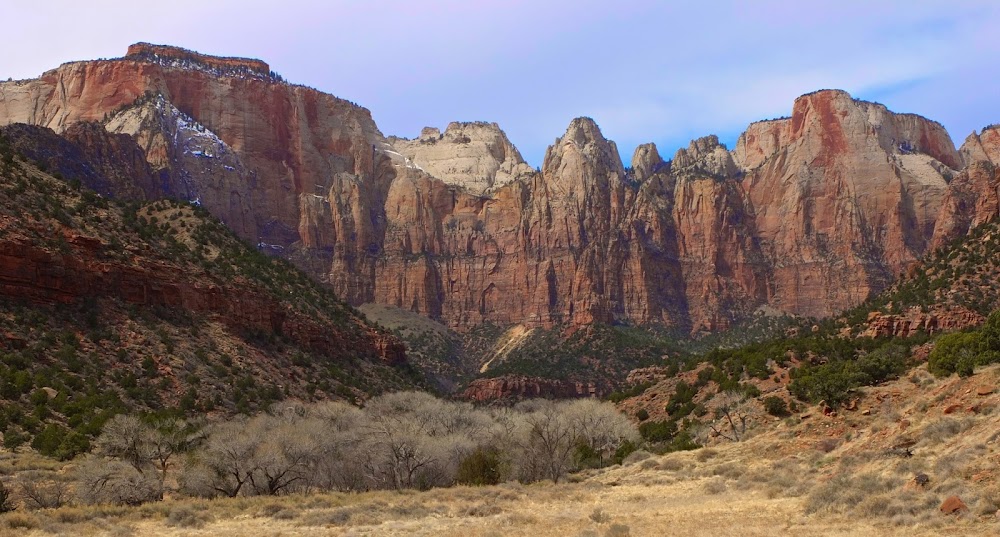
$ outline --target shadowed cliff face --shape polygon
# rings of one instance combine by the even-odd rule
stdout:
[[[109,132],[131,135],[143,152],[155,184],[136,187],[146,195],[157,192],[198,201],[258,248],[289,258],[352,303],[381,302],[431,316],[462,330],[482,323],[543,325],[598,322],[655,323],[695,331],[722,329],[765,304],[787,313],[826,316],[879,292],[942,236],[953,236],[990,214],[988,188],[993,176],[971,163],[998,159],[996,128],[970,138],[960,153],[940,125],[915,115],[891,113],[880,105],[856,101],[842,91],[821,91],[796,99],[790,118],[751,124],[732,152],[711,136],[696,140],[665,163],[653,144],[639,147],[628,170],[592,119],[576,119],[548,151],[539,172],[531,170],[495,123],[453,123],[444,133],[428,128],[417,140],[384,139],[365,109],[311,89],[285,84],[236,59],[166,61],[152,49],[123,59],[65,64],[36,80],[0,84],[0,123],[22,122],[49,127],[61,134],[80,122],[97,121]],[[969,204],[982,205],[983,217],[962,217]],[[119,185],[118,195],[138,196]]]
[[[119,60],[68,63],[33,81],[0,84],[0,123],[31,123],[61,132],[80,121],[107,121],[110,131],[132,134],[146,151],[150,165],[170,178],[167,190],[181,197],[206,190],[201,203],[247,240],[287,254],[354,303],[373,299],[374,261],[383,241],[385,195],[395,174],[388,157],[371,149],[382,137],[366,109],[311,89],[229,71],[208,70],[185,64],[179,66],[132,57]],[[198,138],[219,143],[187,143]],[[157,95],[164,103],[156,110]]]

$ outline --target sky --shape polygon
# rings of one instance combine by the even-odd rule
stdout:
[[[130,43],[142,41],[175,45],[210,54],[260,58],[289,81],[310,86],[368,107],[384,135],[415,137],[423,126],[446,127],[450,121],[497,121],[530,164],[540,166],[545,151],[576,116],[594,117],[606,137],[616,141],[627,166],[636,145],[654,141],[665,159],[697,137],[716,133],[730,148],[751,121],[789,115],[796,96],[823,88],[844,89],[857,98],[881,102],[894,111],[917,113],[943,123],[958,146],[970,132],[1000,121],[1000,2],[956,0],[798,2],[770,0],[739,1],[523,0],[383,0],[272,1],[173,0],[166,2],[50,0],[13,3],[3,9],[8,22],[0,34],[0,78],[32,78],[66,61],[121,57]]]

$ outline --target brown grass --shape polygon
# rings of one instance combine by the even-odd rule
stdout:
[[[123,537],[151,535],[175,536],[198,535],[421,535],[437,537],[550,536],[648,536],[669,534],[754,536],[793,535],[878,535],[915,537],[926,535],[995,535],[1000,501],[998,431],[1000,418],[996,411],[943,415],[944,405],[996,407],[998,393],[973,401],[975,381],[995,380],[995,368],[969,379],[931,379],[919,374],[919,385],[907,379],[869,390],[859,408],[875,409],[868,415],[847,411],[838,416],[823,416],[812,408],[807,419],[796,416],[760,427],[752,439],[737,444],[718,442],[708,449],[663,455],[639,454],[620,467],[582,472],[569,483],[506,484],[490,487],[457,487],[425,491],[339,493],[205,500],[178,498],[136,507],[74,506],[0,515],[0,535],[107,535]],[[44,471],[54,476],[65,472],[55,463],[31,456],[0,454],[0,471],[8,471],[5,481],[15,481],[20,474]],[[946,517],[937,511],[942,499],[957,493],[969,507],[968,515]],[[837,443],[828,453],[815,447],[825,441]],[[925,473],[930,480],[921,487],[913,477]],[[910,456],[892,447],[910,444]]]

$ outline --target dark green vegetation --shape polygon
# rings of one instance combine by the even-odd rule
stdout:
[[[586,382],[592,382],[611,387],[620,385],[629,370],[636,368],[663,364],[666,357],[679,355],[680,351],[677,345],[657,332],[638,327],[595,324],[580,329],[565,337],[563,329],[537,330],[523,343],[506,355],[502,361],[492,365],[483,376],[488,378],[512,374]]]
[[[854,328],[861,327],[868,312],[899,313],[911,308],[919,308],[923,311],[944,308],[963,307],[985,316],[994,310],[1000,308],[1000,288],[996,284],[1000,279],[1000,223],[993,221],[974,227],[968,235],[957,238],[933,252],[917,267],[900,276],[899,282],[888,291],[845,313],[847,324]]]
[[[979,329],[943,335],[937,339],[935,346],[928,359],[928,370],[938,376],[945,376],[956,372],[961,376],[969,376],[973,374],[976,367],[1000,362],[1000,309],[990,314],[985,323]]]
[[[420,375],[408,364],[389,366],[376,354],[369,337],[377,331],[364,323],[363,316],[282,260],[267,257],[242,242],[199,207],[182,202],[126,203],[103,198],[74,181],[50,175],[18,155],[0,136],[0,262],[6,266],[0,302],[0,426],[8,449],[27,443],[44,454],[66,459],[82,452],[109,417],[127,411],[191,416],[214,412],[254,412],[292,395],[303,400],[338,399],[356,400],[388,390],[418,387]],[[130,277],[129,281],[105,279],[108,272]],[[39,271],[16,268],[38,260]],[[140,291],[124,289],[138,281],[143,284]],[[214,299],[198,296],[212,289]],[[291,327],[296,333],[284,333],[281,327]],[[265,319],[285,319],[283,325]]]
[[[478,330],[470,334],[458,334],[442,324],[417,313],[385,305],[371,303],[362,305],[359,309],[375,326],[382,327],[396,336],[405,343],[408,360],[426,377],[426,386],[440,393],[452,393],[478,373],[478,363],[475,357],[486,351],[481,348],[488,346],[484,339],[495,336],[492,331]]]

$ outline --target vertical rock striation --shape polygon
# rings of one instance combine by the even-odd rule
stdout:
[[[81,147],[120,147],[110,158],[131,162],[135,182],[108,179],[107,192],[125,197],[173,196],[199,202],[260,249],[287,257],[354,304],[376,301],[424,314],[463,330],[482,323],[543,325],[598,322],[654,323],[695,331],[721,330],[763,305],[798,315],[825,316],[858,303],[888,286],[903,269],[935,245],[998,213],[996,166],[1000,157],[1000,129],[990,128],[969,138],[959,152],[941,125],[912,114],[894,114],[881,105],[854,100],[845,92],[824,90],[797,98],[790,117],[750,124],[731,152],[713,136],[699,138],[665,162],[653,143],[638,147],[628,169],[592,119],[577,118],[548,150],[538,172],[530,167],[495,123],[451,123],[443,133],[428,127],[417,139],[384,138],[365,109],[312,89],[283,83],[262,61],[213,57],[170,47],[138,44],[123,59],[66,64],[34,80],[0,83],[0,124],[23,123],[47,127]],[[121,135],[130,135],[138,149],[113,142]]]

